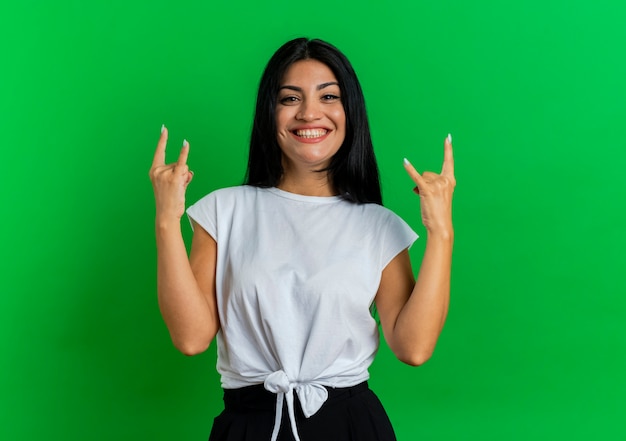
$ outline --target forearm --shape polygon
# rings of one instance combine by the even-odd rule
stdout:
[[[410,364],[419,365],[426,361],[433,352],[446,318],[449,306],[451,263],[454,236],[451,228],[445,232],[429,233],[427,239],[426,248],[415,285],[409,298],[399,314],[393,332],[393,339],[401,358]]]
[[[161,313],[168,328],[174,345],[182,352],[188,355],[192,355],[204,351],[213,339],[219,327],[215,307],[207,299],[207,294],[203,293],[192,270],[180,229],[180,221],[168,223],[157,221],[156,232],[158,258],[157,265],[157,277],[158,299]]]

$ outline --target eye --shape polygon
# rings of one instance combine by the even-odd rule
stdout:
[[[279,99],[279,103],[285,105],[291,105],[297,103],[299,100],[300,99],[296,96],[291,95],[287,96],[281,97]]]
[[[329,93],[322,96],[322,100],[327,102],[331,101],[329,102],[340,100],[340,96],[333,94]]]

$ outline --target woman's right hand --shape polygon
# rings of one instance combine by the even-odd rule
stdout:
[[[168,130],[163,126],[160,138],[155,153],[151,169],[149,173],[152,183],[155,197],[156,207],[156,221],[165,222],[172,220],[179,222],[185,210],[185,195],[186,189],[193,177],[193,172],[189,170],[187,163],[189,148],[189,143],[185,140],[179,155],[177,162],[170,164],[165,164],[166,148],[168,136]]]

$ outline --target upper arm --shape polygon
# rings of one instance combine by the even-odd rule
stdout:
[[[407,302],[415,285],[415,280],[408,251],[408,249],[405,249],[394,257],[383,270],[381,280],[375,300],[384,336],[387,343],[393,352],[394,349],[393,332],[399,315],[402,309]]]
[[[193,230],[194,230],[189,260],[191,268],[199,288],[206,300],[212,316],[211,319],[214,324],[213,337],[220,328],[216,294],[216,277],[217,255],[217,243],[213,237],[203,228],[193,220]]]

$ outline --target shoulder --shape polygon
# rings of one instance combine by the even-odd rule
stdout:
[[[243,186],[236,187],[228,187],[215,190],[209,193],[192,204],[187,208],[187,212],[192,218],[196,219],[199,217],[213,217],[219,209],[225,205],[231,204],[235,201],[241,199],[241,195],[245,193],[248,190]]]
[[[369,219],[385,223],[391,221],[402,220],[399,216],[390,209],[384,206],[374,203],[367,203],[363,204],[360,204],[361,209],[368,219]]]
[[[194,221],[200,225],[215,238],[220,226],[232,222],[240,213],[246,213],[253,204],[257,197],[257,194],[263,189],[244,185],[242,186],[228,187],[215,190],[206,195],[190,206],[186,210],[188,216]]]
[[[242,185],[238,186],[228,187],[217,189],[208,194],[207,197],[211,196],[215,198],[225,198],[236,197],[254,193],[259,189],[248,185]]]
[[[412,243],[418,236],[404,219],[388,208],[381,205],[370,203],[372,204],[364,204],[365,213],[365,217],[378,231],[390,236],[393,236],[403,238],[402,240],[408,240]]]
[[[203,197],[191,206],[219,203],[222,203],[248,197],[257,193],[259,189],[258,188],[246,185],[241,186],[227,187],[214,190]]]

